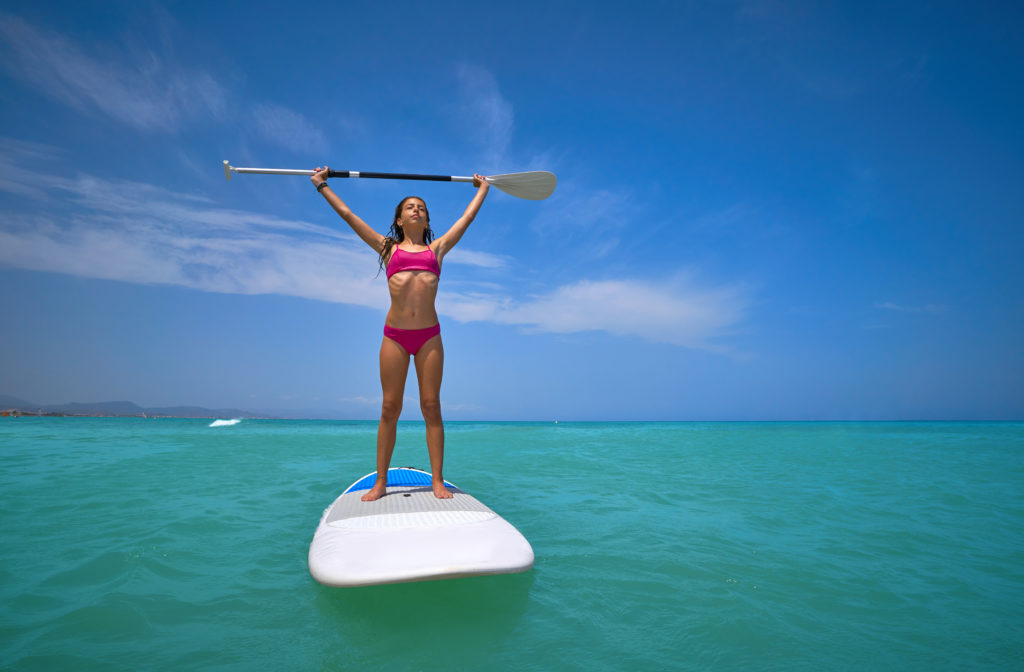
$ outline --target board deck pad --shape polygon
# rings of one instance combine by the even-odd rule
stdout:
[[[392,468],[388,470],[388,486],[432,486],[432,476],[423,470],[413,467],[405,467],[403,468]],[[372,488],[376,481],[377,472],[372,472],[355,482],[344,491],[346,493],[358,490],[368,490]],[[445,485],[450,488],[455,488],[450,482],[445,481]]]
[[[418,486],[393,487],[389,486],[388,495],[371,502],[361,502],[362,491],[348,494],[331,507],[326,523],[335,527],[387,527],[394,528],[484,520],[498,515],[475,498],[460,490],[449,488],[453,495],[452,499],[437,499],[430,487]]]
[[[372,473],[355,482],[325,510],[310,547],[309,568],[314,578],[325,585],[340,586],[366,585],[528,571],[533,566],[533,549],[519,531],[476,498],[446,481],[446,485],[453,495],[451,499],[437,499],[430,488],[430,474],[414,468],[389,468],[387,495],[371,502],[361,502],[361,497],[375,483],[376,473]]]

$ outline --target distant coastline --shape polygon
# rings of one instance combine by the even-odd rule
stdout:
[[[0,395],[0,417],[128,417],[151,418],[240,418],[249,419],[270,417],[238,409],[212,409],[196,406],[154,407],[142,407],[130,401],[86,402],[76,402],[52,405],[37,404],[10,395]]]

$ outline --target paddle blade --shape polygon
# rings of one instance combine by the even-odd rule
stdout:
[[[553,173],[546,171],[532,171],[491,176],[486,180],[494,186],[515,197],[532,200],[543,200],[552,194],[557,184],[557,178]]]

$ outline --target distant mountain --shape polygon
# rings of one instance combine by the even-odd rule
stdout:
[[[40,405],[9,395],[0,395],[0,410],[16,410],[28,414],[35,414],[39,412],[52,415],[119,416],[138,417],[142,415],[172,417],[203,418],[257,418],[262,416],[238,409],[211,409],[195,406],[184,406],[153,408],[143,408],[133,402],[125,401],[92,402],[88,403],[76,402],[52,405]]]
[[[40,406],[13,396],[0,394],[0,408],[9,409],[19,408],[18,409],[40,408]]]
[[[194,406],[176,406],[178,407],[155,408],[146,409],[146,412],[151,415],[159,415],[175,417],[218,418],[250,418],[265,417],[242,410],[236,409],[210,409]]]
[[[72,403],[42,407],[44,411],[53,412],[65,412],[71,414],[91,414],[125,416],[135,416],[140,415],[144,412],[143,408],[132,402],[124,401],[112,401],[108,402],[82,403]]]

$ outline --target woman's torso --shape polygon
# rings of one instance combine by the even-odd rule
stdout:
[[[387,325],[401,329],[419,329],[433,326],[438,323],[435,304],[439,280],[440,264],[433,249],[429,247],[402,249],[396,243],[387,262],[388,282],[391,304],[386,320]]]

